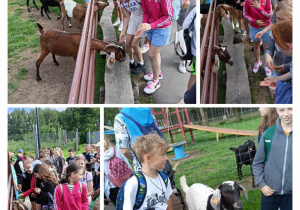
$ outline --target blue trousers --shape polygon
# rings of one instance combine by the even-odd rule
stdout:
[[[280,206],[280,210],[292,210],[292,194],[284,195],[280,195],[264,196],[262,193],[261,202],[261,210],[278,210]]]

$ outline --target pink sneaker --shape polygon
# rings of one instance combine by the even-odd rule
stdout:
[[[153,72],[151,72],[149,73],[145,75],[144,74],[144,79],[148,81],[152,80],[153,78]],[[159,73],[159,78],[160,80],[164,78],[163,77],[162,72]]]
[[[160,88],[161,85],[160,82],[154,83],[154,80],[150,80],[152,81],[148,82],[147,86],[144,88],[144,92],[147,94],[151,94],[155,92],[158,88]]]
[[[257,73],[259,69],[259,68],[262,64],[262,63],[260,60],[258,63],[257,61],[254,65],[253,69],[253,73]]]
[[[272,76],[272,72],[264,63],[263,69],[264,67],[265,73],[267,77]]]

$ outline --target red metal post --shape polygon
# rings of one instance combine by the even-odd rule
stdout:
[[[184,129],[183,124],[181,118],[179,114],[179,112],[178,108],[175,108],[176,112],[175,110],[177,116],[180,128],[183,138],[183,139],[186,143],[185,146],[187,146],[187,142]]]

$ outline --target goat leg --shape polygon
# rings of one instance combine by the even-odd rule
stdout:
[[[239,164],[237,164],[237,169],[239,180],[241,180],[241,169]]]
[[[39,68],[44,59],[49,53],[49,51],[47,50],[43,50],[42,48],[41,53],[41,54],[39,58],[36,63],[36,73],[37,81],[41,81],[42,80],[39,74]]]
[[[182,206],[182,209],[185,210],[186,209],[186,205],[184,201],[184,199],[182,195],[180,190],[176,187],[177,191],[178,192],[174,193],[177,198],[178,196],[178,200],[179,199]]]
[[[41,15],[43,18],[44,14],[43,16],[44,5],[42,5],[41,8]]]
[[[48,15],[48,11],[46,10],[49,10],[47,6],[44,10],[49,20],[50,19],[52,18]]]
[[[252,187],[255,188],[256,188],[254,181],[254,176],[252,166],[252,164],[250,165],[252,177]]]
[[[36,4],[35,1],[36,0],[33,0],[33,3],[36,9],[39,10],[39,9]]]
[[[32,12],[31,11],[29,7],[29,0],[27,0],[26,3],[28,11],[28,12]]]
[[[52,53],[52,57],[54,62],[56,66],[59,66],[59,64],[56,59],[55,56],[56,55]]]

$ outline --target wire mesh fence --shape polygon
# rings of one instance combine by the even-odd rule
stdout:
[[[187,146],[183,145],[184,153],[189,155],[188,157],[177,161],[171,159],[175,158],[174,150],[168,153],[169,160],[173,166],[179,162],[175,175],[175,181],[178,188],[181,189],[179,178],[185,174],[189,186],[195,183],[202,183],[214,189],[220,185],[223,181],[235,181],[242,185],[248,190],[249,202],[242,198],[244,209],[260,209],[260,203],[261,191],[257,188],[252,188],[252,177],[250,165],[243,165],[242,169],[243,177],[239,180],[236,161],[236,154],[228,148],[233,147],[235,148],[245,143],[246,140],[253,139],[254,143],[258,146],[257,139],[257,135],[251,136],[228,134],[219,134],[219,141],[217,141],[217,133],[194,129],[192,132],[194,140],[192,143],[192,137],[189,132],[184,132],[187,142]],[[258,134],[258,128],[261,118],[258,108],[187,108],[189,120],[189,124],[205,126],[224,129],[249,130]],[[167,123],[163,116],[156,116],[157,123],[160,128],[166,128],[170,129],[179,123],[179,118],[175,115],[167,115]],[[184,142],[182,133],[176,128],[171,132],[178,133],[172,135],[174,143]],[[175,196],[172,196],[173,209],[183,209],[179,199]],[[163,133],[170,145],[172,140],[169,134],[169,130]],[[179,114],[182,123],[187,123],[187,116],[184,114]],[[107,136],[114,142],[114,135]]]

